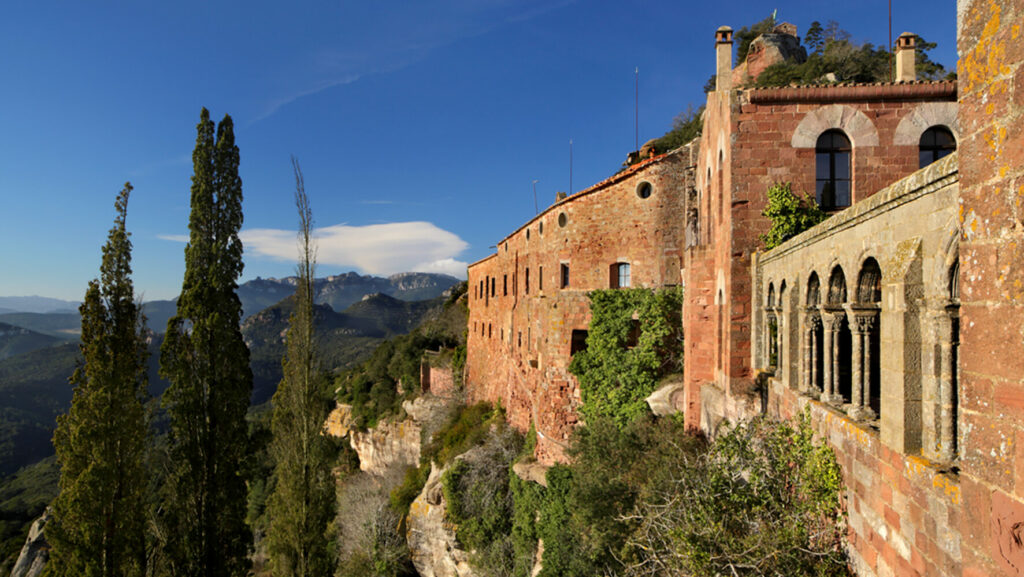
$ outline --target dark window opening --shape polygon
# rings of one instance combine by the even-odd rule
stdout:
[[[835,210],[847,207],[851,202],[852,179],[851,172],[851,158],[852,148],[850,142],[844,133],[839,130],[829,130],[822,134],[818,139],[816,147],[816,199],[820,207],[824,210]]]
[[[488,338],[492,338],[492,325],[490,324],[488,324],[487,332],[487,336]]]
[[[561,288],[569,288],[570,284],[570,272],[568,264],[563,263],[561,266]]]
[[[496,278],[491,278],[491,295],[492,297],[496,296]]]
[[[641,182],[636,191],[637,196],[642,199],[646,199],[650,197],[652,192],[652,185],[648,182]]]
[[[631,319],[630,328],[626,336],[625,344],[626,348],[633,348],[638,345],[641,333],[641,322],[637,319]]]
[[[574,355],[578,352],[587,350],[587,341],[588,331],[586,330],[574,329],[571,334],[571,339],[570,356]]]
[[[943,126],[935,126],[926,130],[921,137],[919,147],[919,168],[923,168],[940,159],[950,154],[956,150],[956,141],[951,131]]]
[[[529,294],[530,290],[530,272],[529,268],[525,268],[525,294]]]
[[[852,401],[852,332],[847,318],[844,315],[841,320],[841,327],[838,336],[837,350],[838,358],[837,391],[842,397],[847,404]]]
[[[542,267],[538,267],[538,290],[543,291],[543,267],[541,266]]]
[[[506,274],[504,275],[503,276],[503,296],[508,296],[508,275]]]
[[[616,263],[610,266],[610,288],[627,288],[631,286],[631,272],[629,263]]]

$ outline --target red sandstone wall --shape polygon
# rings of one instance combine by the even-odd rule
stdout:
[[[499,243],[497,253],[469,267],[469,336],[467,346],[467,393],[471,400],[501,401],[511,423],[523,431],[534,423],[538,432],[538,459],[549,462],[563,458],[565,445],[577,420],[576,410],[581,399],[577,382],[567,370],[573,329],[586,329],[591,321],[586,291],[609,288],[610,266],[617,262],[630,262],[633,287],[656,287],[679,284],[683,235],[684,173],[690,156],[677,152],[652,161],[557,203]],[[560,288],[560,266],[569,264],[570,287]],[[639,198],[636,187],[646,181],[654,187],[649,198]]]
[[[688,249],[684,255],[687,293],[683,313],[687,352],[685,364],[688,406],[694,408],[700,397],[699,388],[710,381],[728,393],[741,394],[752,386],[751,354],[751,299],[750,270],[752,253],[763,246],[759,238],[771,225],[761,214],[766,204],[766,191],[775,182],[791,182],[797,194],[815,191],[815,148],[793,147],[794,135],[808,115],[819,114],[826,106],[843,105],[845,120],[858,111],[868,120],[877,145],[869,145],[867,136],[847,130],[853,143],[853,203],[918,170],[918,145],[895,145],[894,141],[900,122],[925,102],[953,101],[955,92],[953,84],[917,84],[813,88],[799,88],[709,93],[696,173],[701,196],[700,219],[702,246]],[[696,428],[699,417],[692,410],[686,421]]]
[[[1024,294],[1024,232],[1021,207],[1024,196],[1024,60],[1024,7],[1020,1],[1002,0],[959,1],[959,65],[962,144],[960,155],[962,239],[960,249],[961,342],[960,355],[961,393],[961,484],[965,506],[962,517],[964,576],[1024,575],[1024,546],[1020,545],[1024,520]]]
[[[809,405],[813,429],[833,448],[844,475],[850,553],[859,574],[942,577],[960,576],[961,538],[959,531],[963,500],[956,475],[937,471],[934,466],[920,457],[904,455],[885,446],[874,431],[821,403],[799,395],[773,378],[770,385],[769,413],[788,419]]]

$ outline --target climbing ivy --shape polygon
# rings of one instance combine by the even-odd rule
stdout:
[[[579,379],[582,399],[581,415],[588,421],[601,417],[611,418],[620,428],[648,411],[644,399],[653,392],[659,379],[669,373],[682,370],[681,324],[682,289],[672,288],[655,291],[637,288],[633,289],[600,290],[589,293],[592,317],[585,350],[576,352],[568,369]]]
[[[798,197],[792,192],[790,182],[779,182],[771,186],[767,191],[768,203],[762,214],[772,220],[772,226],[768,233],[760,237],[765,244],[766,249],[771,249],[781,244],[787,240],[823,221],[827,216],[809,196]]]

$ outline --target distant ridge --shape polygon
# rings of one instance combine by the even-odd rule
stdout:
[[[20,312],[37,313],[54,313],[77,312],[80,303],[78,302],[38,296],[8,296],[4,297],[0,297],[0,313]]]

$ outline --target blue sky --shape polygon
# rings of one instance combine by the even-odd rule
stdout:
[[[634,145],[634,67],[640,68],[640,143],[665,133],[678,113],[703,101],[702,87],[714,69],[713,30],[725,23],[739,29],[778,10],[778,19],[795,23],[802,34],[813,20],[835,20],[858,41],[886,43],[888,1],[832,2],[811,1],[733,2],[536,0],[432,0],[380,2],[133,2],[9,2],[0,26],[0,295],[41,295],[78,301],[98,271],[101,247],[114,218],[114,198],[126,180],[134,185],[127,222],[133,234],[136,289],[146,300],[172,298],[181,288],[195,124],[204,105],[216,120],[229,113],[235,121],[244,191],[246,266],[243,279],[293,274],[295,253],[292,154],[300,160],[317,227],[321,227],[320,276],[352,270],[383,275],[412,269],[465,274],[465,264],[486,256],[496,242],[534,214],[533,179],[542,209],[569,186],[569,139],[573,140],[573,189],[577,191],[614,173]],[[953,0],[893,0],[893,35],[908,29],[940,45],[931,57],[950,68],[955,66],[955,8]]]

